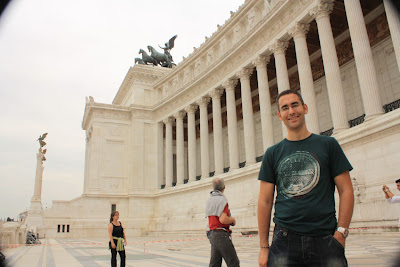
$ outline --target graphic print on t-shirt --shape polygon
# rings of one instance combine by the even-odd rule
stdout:
[[[320,165],[317,159],[313,155],[308,152],[304,151],[298,151],[283,159],[280,163],[278,167],[278,175],[279,179],[278,184],[280,192],[287,198],[299,197],[308,193],[317,185],[320,177]]]

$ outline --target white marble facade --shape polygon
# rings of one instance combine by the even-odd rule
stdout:
[[[260,165],[259,160],[267,147],[282,140],[284,131],[276,115],[273,90],[283,91],[293,84],[292,76],[298,72],[297,84],[303,85],[301,91],[313,113],[307,119],[308,126],[318,133],[333,128],[333,134],[342,146],[354,168],[351,173],[356,193],[356,205],[351,227],[376,227],[397,225],[400,206],[386,206],[381,189],[383,183],[393,186],[395,180],[400,178],[400,172],[397,166],[400,155],[400,108],[386,113],[381,106],[400,100],[400,79],[398,55],[393,42],[400,35],[398,21],[386,12],[383,1],[360,20],[360,12],[346,13],[351,26],[338,35],[333,34],[329,18],[334,5],[343,5],[341,1],[325,0],[278,1],[246,0],[212,36],[173,69],[136,65],[130,68],[112,104],[97,103],[91,96],[87,101],[82,125],[87,137],[83,194],[79,198],[68,201],[54,201],[52,208],[43,211],[47,237],[106,237],[106,229],[112,205],[121,212],[121,219],[129,235],[163,232],[184,232],[203,231],[205,227],[204,208],[211,186],[212,175],[224,178],[226,182],[226,193],[232,213],[237,219],[237,229],[255,230],[257,226],[258,173]],[[345,39],[354,42],[365,41],[363,46],[358,48],[362,53],[352,53],[351,58],[342,64],[343,55],[340,46]],[[390,34],[383,29],[378,29],[370,46],[365,29],[375,19],[384,19],[383,24],[390,28]],[[314,25],[314,35],[318,34],[321,47],[308,56],[307,45],[316,45],[307,39],[310,24]],[[365,114],[365,122],[350,128],[348,121]],[[269,63],[274,58],[276,76],[271,78]],[[68,225],[69,232],[58,231],[58,225]],[[324,66],[317,68],[315,60],[322,57]],[[356,9],[351,1],[344,0],[344,4]],[[296,59],[297,64],[290,64],[289,56]],[[322,69],[325,74],[314,77]],[[368,84],[359,81],[368,77]],[[292,49],[291,55],[286,54],[286,49]]]

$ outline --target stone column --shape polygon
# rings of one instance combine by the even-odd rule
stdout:
[[[43,217],[43,213],[41,199],[42,185],[43,169],[44,171],[43,161],[46,160],[44,154],[42,153],[42,149],[40,149],[36,156],[37,156],[37,162],[35,180],[34,194],[31,200],[31,204],[27,214],[27,217],[24,224],[27,225],[28,229],[31,228],[37,229],[37,232],[42,235],[42,230],[44,226]]]
[[[230,165],[230,170],[238,169],[239,165],[239,148],[238,144],[237,121],[236,107],[235,94],[235,87],[237,83],[237,80],[229,79],[223,85],[226,89],[226,100],[227,112],[228,134],[229,153]]]
[[[290,89],[289,77],[288,74],[287,65],[285,55],[286,50],[288,46],[288,42],[285,42],[278,40],[270,47],[270,50],[274,53],[276,69],[276,73],[278,89],[278,93],[279,93],[288,89]],[[282,129],[282,134],[284,138],[287,136],[287,130],[285,126],[282,121],[281,125]]]
[[[368,36],[363,14],[362,11],[360,1],[350,0],[346,0],[344,1],[349,28],[357,70],[363,102],[365,113],[366,114],[365,119],[366,121],[383,114],[383,110],[375,68]]]
[[[399,70],[400,70],[400,15],[397,11],[395,6],[391,2],[395,0],[383,0],[383,1],[385,8],[387,18],[392,40],[393,45]]]
[[[310,14],[315,17],[317,25],[319,36],[324,67],[327,86],[331,111],[334,130],[335,134],[349,127],[347,119],[347,114],[343,89],[337,54],[330,22],[329,15],[333,8],[333,0],[320,0],[318,5],[314,8],[310,10]]]
[[[188,121],[188,167],[189,181],[195,181],[196,179],[196,139],[195,118],[195,113],[197,109],[197,105],[192,104],[185,108],[186,113],[187,111]]]
[[[202,178],[206,178],[209,177],[209,134],[208,117],[207,106],[210,100],[210,97],[206,96],[205,96],[200,99],[197,102],[200,108],[200,133],[201,155],[201,173]]]
[[[45,159],[44,154],[43,155],[40,151],[38,154],[37,152],[37,163],[36,170],[35,181],[34,194],[31,200],[34,201],[41,201],[42,183],[43,169],[44,171],[43,160]]]
[[[173,143],[172,128],[172,124],[174,120],[173,118],[168,118],[163,121],[166,127],[166,142],[165,163],[165,170],[166,182],[165,187],[172,187],[173,179]]]
[[[297,23],[294,27],[289,30],[289,34],[293,37],[295,45],[297,62],[300,84],[301,92],[304,102],[309,106],[308,113],[306,116],[307,129],[313,133],[319,134],[320,132],[318,114],[314,88],[314,84],[312,74],[311,67],[308,50],[306,39],[306,35],[309,29],[309,24]]]
[[[176,119],[176,165],[177,171],[177,184],[183,184],[184,182],[185,165],[184,158],[184,134],[183,119],[186,113],[182,111],[178,111],[174,116]]]
[[[224,164],[223,155],[223,150],[222,127],[221,104],[221,96],[223,93],[223,89],[215,89],[209,94],[212,98],[213,116],[213,126],[214,144],[214,148],[215,170],[215,175],[223,173]]]
[[[271,114],[272,114],[271,107],[271,100],[270,96],[267,69],[267,65],[269,61],[270,57],[268,56],[258,55],[256,59],[252,63],[256,66],[257,72],[258,87],[259,93],[260,113],[262,134],[263,146],[264,151],[270,146],[274,145],[274,141],[273,122]]]
[[[164,125],[163,122],[159,122],[158,124],[157,122],[157,158],[158,162],[157,166],[158,170],[157,172],[158,176],[158,182],[157,184],[159,189],[163,183],[164,171],[164,146],[163,133],[163,129]]]
[[[252,164],[256,162],[255,157],[256,157],[255,146],[255,133],[252,100],[250,82],[250,77],[253,69],[246,68],[242,68],[236,75],[240,78],[241,84],[241,91],[243,114],[243,120],[244,138],[245,144],[246,162],[246,166]]]
[[[276,73],[278,88],[278,93],[279,93],[285,90],[290,89],[289,77],[288,73],[286,60],[285,55],[288,44],[290,43],[278,40],[270,47],[270,50],[274,53],[276,69]]]

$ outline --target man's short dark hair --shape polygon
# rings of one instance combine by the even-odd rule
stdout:
[[[280,108],[279,105],[279,101],[280,97],[285,96],[283,95],[293,94],[297,95],[299,98],[302,104],[303,105],[304,105],[304,101],[300,93],[299,92],[292,89],[288,89],[288,90],[283,91],[280,93],[278,95],[276,99],[276,104],[279,112]]]
[[[212,180],[213,189],[216,190],[221,191],[225,189],[225,187],[224,180],[221,178],[216,178]]]
[[[400,179],[396,180],[395,184],[396,183],[400,183]]]

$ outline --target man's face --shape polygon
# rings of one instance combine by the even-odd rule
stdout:
[[[295,94],[287,94],[279,98],[279,109],[277,113],[278,117],[285,125],[288,131],[302,128],[305,124],[305,116],[308,112],[308,108],[306,104],[302,105],[300,98]]]
[[[397,184],[397,188],[400,192],[400,182],[395,184]]]

